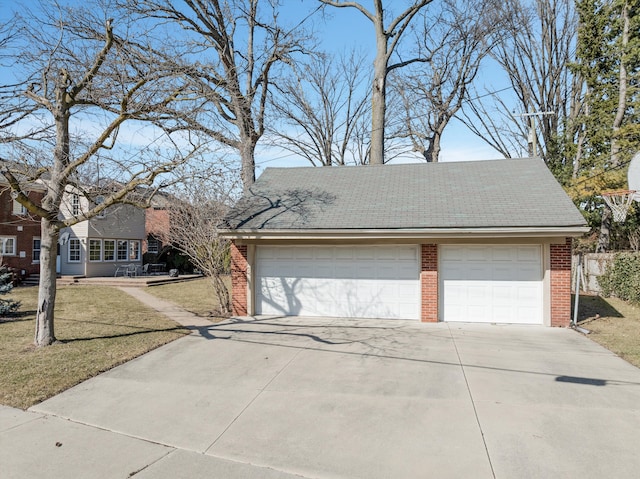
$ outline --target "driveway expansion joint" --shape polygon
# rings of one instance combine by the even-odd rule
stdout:
[[[494,469],[483,429],[476,406],[466,373],[464,365],[460,356],[459,350],[454,336],[451,332],[450,325],[449,330],[453,344],[464,379],[474,413],[475,418],[481,435],[483,444],[491,471],[493,478],[496,479],[496,475]]]

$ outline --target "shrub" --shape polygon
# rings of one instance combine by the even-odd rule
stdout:
[[[13,287],[13,276],[5,264],[0,267],[0,296],[9,293]],[[0,316],[4,316],[14,312],[20,307],[20,303],[14,300],[4,299],[0,299]]]
[[[598,281],[601,287],[604,296],[615,296],[621,299],[635,303],[640,304],[640,253],[618,253]]]

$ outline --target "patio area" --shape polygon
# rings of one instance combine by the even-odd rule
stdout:
[[[202,278],[202,274],[190,274],[180,275],[176,277],[172,277],[166,272],[165,274],[160,274],[144,276],[123,276],[95,277],[73,276],[60,276],[57,280],[57,285],[70,285],[74,284],[81,285],[127,286],[128,287],[147,287],[176,282],[183,282]]]

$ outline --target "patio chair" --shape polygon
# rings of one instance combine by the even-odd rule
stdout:
[[[120,274],[123,276],[127,276],[127,269],[129,265],[116,265],[118,264],[114,265],[115,270],[114,277],[116,277]]]
[[[131,277],[136,277],[137,275],[137,265],[135,264],[130,264],[126,265],[126,276]]]
[[[142,266],[141,273],[142,276],[146,276],[149,275],[149,268],[150,264],[148,263],[147,263]]]

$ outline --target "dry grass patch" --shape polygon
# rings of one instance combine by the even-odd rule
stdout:
[[[159,298],[169,301],[198,316],[207,318],[214,322],[220,321],[224,319],[215,312],[219,310],[219,303],[212,285],[210,281],[206,278],[182,282],[178,282],[149,287],[145,291]],[[227,278],[227,287],[231,289],[231,283],[230,278]]]
[[[189,333],[189,331],[158,313],[146,307],[128,295],[114,288],[93,286],[71,286],[59,288],[56,303],[55,334],[59,342],[51,346],[37,349],[33,345],[37,296],[37,288],[14,288],[9,297],[23,302],[18,316],[10,318],[0,318],[0,404],[26,409],[87,379]]]
[[[580,295],[579,325],[591,331],[588,337],[616,354],[635,366],[640,367],[640,307],[632,305],[616,298],[602,298],[598,296]]]

